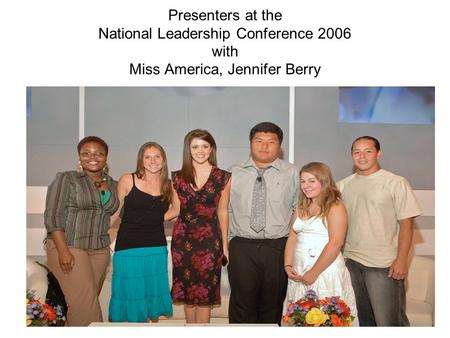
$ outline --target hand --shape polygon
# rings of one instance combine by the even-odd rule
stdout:
[[[228,246],[224,245],[223,248],[223,258],[226,259],[226,264],[224,265],[222,260],[222,266],[227,266],[229,263],[229,255]]]
[[[408,265],[406,260],[402,260],[397,258],[392,264],[389,269],[388,277],[392,277],[394,279],[398,280],[402,280],[406,278],[408,274]]]
[[[59,264],[64,274],[67,274],[71,272],[75,263],[75,259],[73,255],[71,254],[69,250],[65,250],[57,254],[59,254]]]
[[[229,246],[225,245],[223,247],[223,255],[227,257],[228,260],[229,258],[229,252],[228,247]]]
[[[116,240],[118,231],[118,228],[111,228],[111,226],[108,230],[108,233],[110,238],[110,242],[112,243]]]
[[[294,268],[290,266],[286,266],[285,269],[286,275],[287,273],[288,278],[296,282],[301,282],[302,278],[302,276],[297,273]]]
[[[308,270],[303,274],[301,282],[306,285],[310,285],[314,283],[317,280],[318,276],[312,270]]]

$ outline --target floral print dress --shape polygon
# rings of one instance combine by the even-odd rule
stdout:
[[[217,210],[222,191],[232,174],[213,166],[209,178],[201,189],[195,191],[192,186],[179,177],[179,172],[173,172],[173,184],[180,201],[180,213],[174,225],[171,247],[173,270],[172,298],[174,303],[182,303],[192,305],[217,305],[221,303],[220,290],[221,265],[223,254],[222,236],[218,219]]]

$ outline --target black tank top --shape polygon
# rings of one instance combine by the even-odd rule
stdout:
[[[132,174],[133,180],[133,186],[130,192],[124,199],[124,207],[122,220],[119,229],[115,247],[115,251],[133,248],[144,247],[163,246],[167,245],[164,229],[164,214],[168,209],[169,203],[161,200],[161,196],[153,196],[138,189],[135,184],[134,174]]]

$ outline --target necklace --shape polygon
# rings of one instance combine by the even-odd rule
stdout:
[[[98,188],[100,188],[103,182],[106,182],[107,180],[104,176],[102,179],[98,181],[94,181],[95,186]]]
[[[107,180],[104,176],[102,179],[98,181],[94,181],[94,185],[98,188],[101,188],[102,183],[107,181]],[[100,192],[103,197],[105,194],[105,190],[101,189]]]

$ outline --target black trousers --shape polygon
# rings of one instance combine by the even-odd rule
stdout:
[[[229,252],[230,262],[228,268],[228,273],[231,292],[229,310],[229,323],[273,323],[280,324],[282,315],[283,302],[286,296],[287,282],[287,276],[283,268],[284,260],[284,249],[287,238],[273,239],[248,239],[239,237],[235,237],[230,241],[229,248]]]

